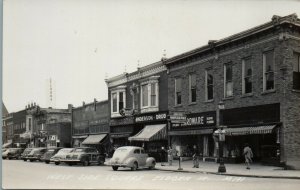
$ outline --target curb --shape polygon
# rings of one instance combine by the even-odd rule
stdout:
[[[166,171],[178,172],[187,173],[194,173],[211,174],[217,175],[230,176],[235,176],[246,177],[263,178],[271,178],[288,179],[293,179],[300,180],[300,177],[296,176],[277,176],[261,175],[255,175],[243,174],[227,173],[210,172],[202,171],[196,171],[180,170],[164,169],[159,168],[155,168],[155,170]]]

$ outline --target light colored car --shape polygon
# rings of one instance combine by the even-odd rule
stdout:
[[[147,153],[145,153],[144,149],[140,147],[132,146],[125,146],[117,148],[113,155],[113,156],[106,164],[112,166],[113,170],[117,171],[119,167],[127,167],[131,168],[132,171],[137,170],[137,168],[147,168],[151,169],[155,168],[156,161],[153,157],[149,157]]]
[[[75,149],[73,148],[62,148],[64,149],[60,149],[55,155],[50,158],[50,162],[54,162],[56,164],[54,165],[59,165],[62,159],[65,159],[67,154],[71,152],[71,151]]]

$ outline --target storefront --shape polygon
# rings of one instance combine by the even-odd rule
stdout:
[[[140,131],[134,135],[128,138],[128,141],[129,139],[131,145],[139,146],[144,147],[146,151],[158,161],[162,160],[166,161],[166,157],[165,155],[168,144],[167,135],[167,116],[168,112],[165,111],[163,112],[146,113],[144,114],[136,115],[134,119],[135,125],[136,127],[140,128]]]
[[[280,104],[270,104],[268,105],[264,105],[247,107],[241,108],[227,109],[223,110],[223,124],[228,127],[225,128],[226,134],[226,138],[224,148],[224,156],[228,162],[233,162],[238,163],[244,161],[243,154],[243,150],[245,143],[248,143],[252,150],[254,155],[253,160],[255,162],[261,162],[266,164],[279,165],[280,147],[280,133],[281,129],[280,114]]]
[[[170,140],[171,145],[184,157],[191,157],[193,153],[193,147],[195,144],[200,153],[200,156],[205,158],[212,157],[216,156],[214,145],[215,145],[213,138],[213,132],[215,128],[216,124],[216,114],[215,110],[210,112],[206,112],[186,114],[185,121],[178,122],[170,116],[170,130],[168,133]]]

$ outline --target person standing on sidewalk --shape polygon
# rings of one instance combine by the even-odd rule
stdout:
[[[253,153],[251,149],[248,144],[249,143],[246,143],[244,148],[243,153],[245,157],[246,169],[250,169],[250,164],[252,161]]]
[[[169,146],[168,153],[168,160],[169,166],[172,166],[173,156],[174,151],[173,150],[171,146]]]
[[[193,147],[193,168],[199,168],[199,152],[195,144]]]

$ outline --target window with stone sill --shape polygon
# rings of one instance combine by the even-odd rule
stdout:
[[[156,77],[156,79],[152,79],[150,78],[147,82],[147,80],[142,82],[141,85],[141,110],[142,112],[153,111],[158,111],[158,81]]]
[[[189,77],[189,97],[190,103],[195,103],[196,101],[196,75],[194,74],[190,74]]]
[[[122,87],[111,91],[111,116],[115,117],[116,116],[120,116],[119,111],[126,107],[126,94],[125,87]]]
[[[263,74],[264,72],[263,79],[263,90],[266,91],[273,90],[274,88],[274,51],[272,50],[270,51],[266,51],[268,52],[263,53]]]
[[[250,58],[246,58],[242,60],[242,80],[243,78],[242,85],[242,90],[243,94],[248,94],[252,93],[252,65],[251,60]]]
[[[181,99],[182,99],[181,95],[182,91],[182,79],[180,78],[176,78],[175,81],[175,105],[181,105],[182,101]]]
[[[230,97],[234,96],[233,95],[233,77],[232,77],[233,75],[232,64],[230,63],[224,65],[224,96],[225,98]]]
[[[296,90],[300,90],[300,53],[298,53],[294,52],[293,59],[294,57],[293,62],[293,89]]]
[[[206,86],[206,101],[213,100],[214,96],[213,98],[213,78],[212,69],[207,69],[206,72],[205,80]]]

